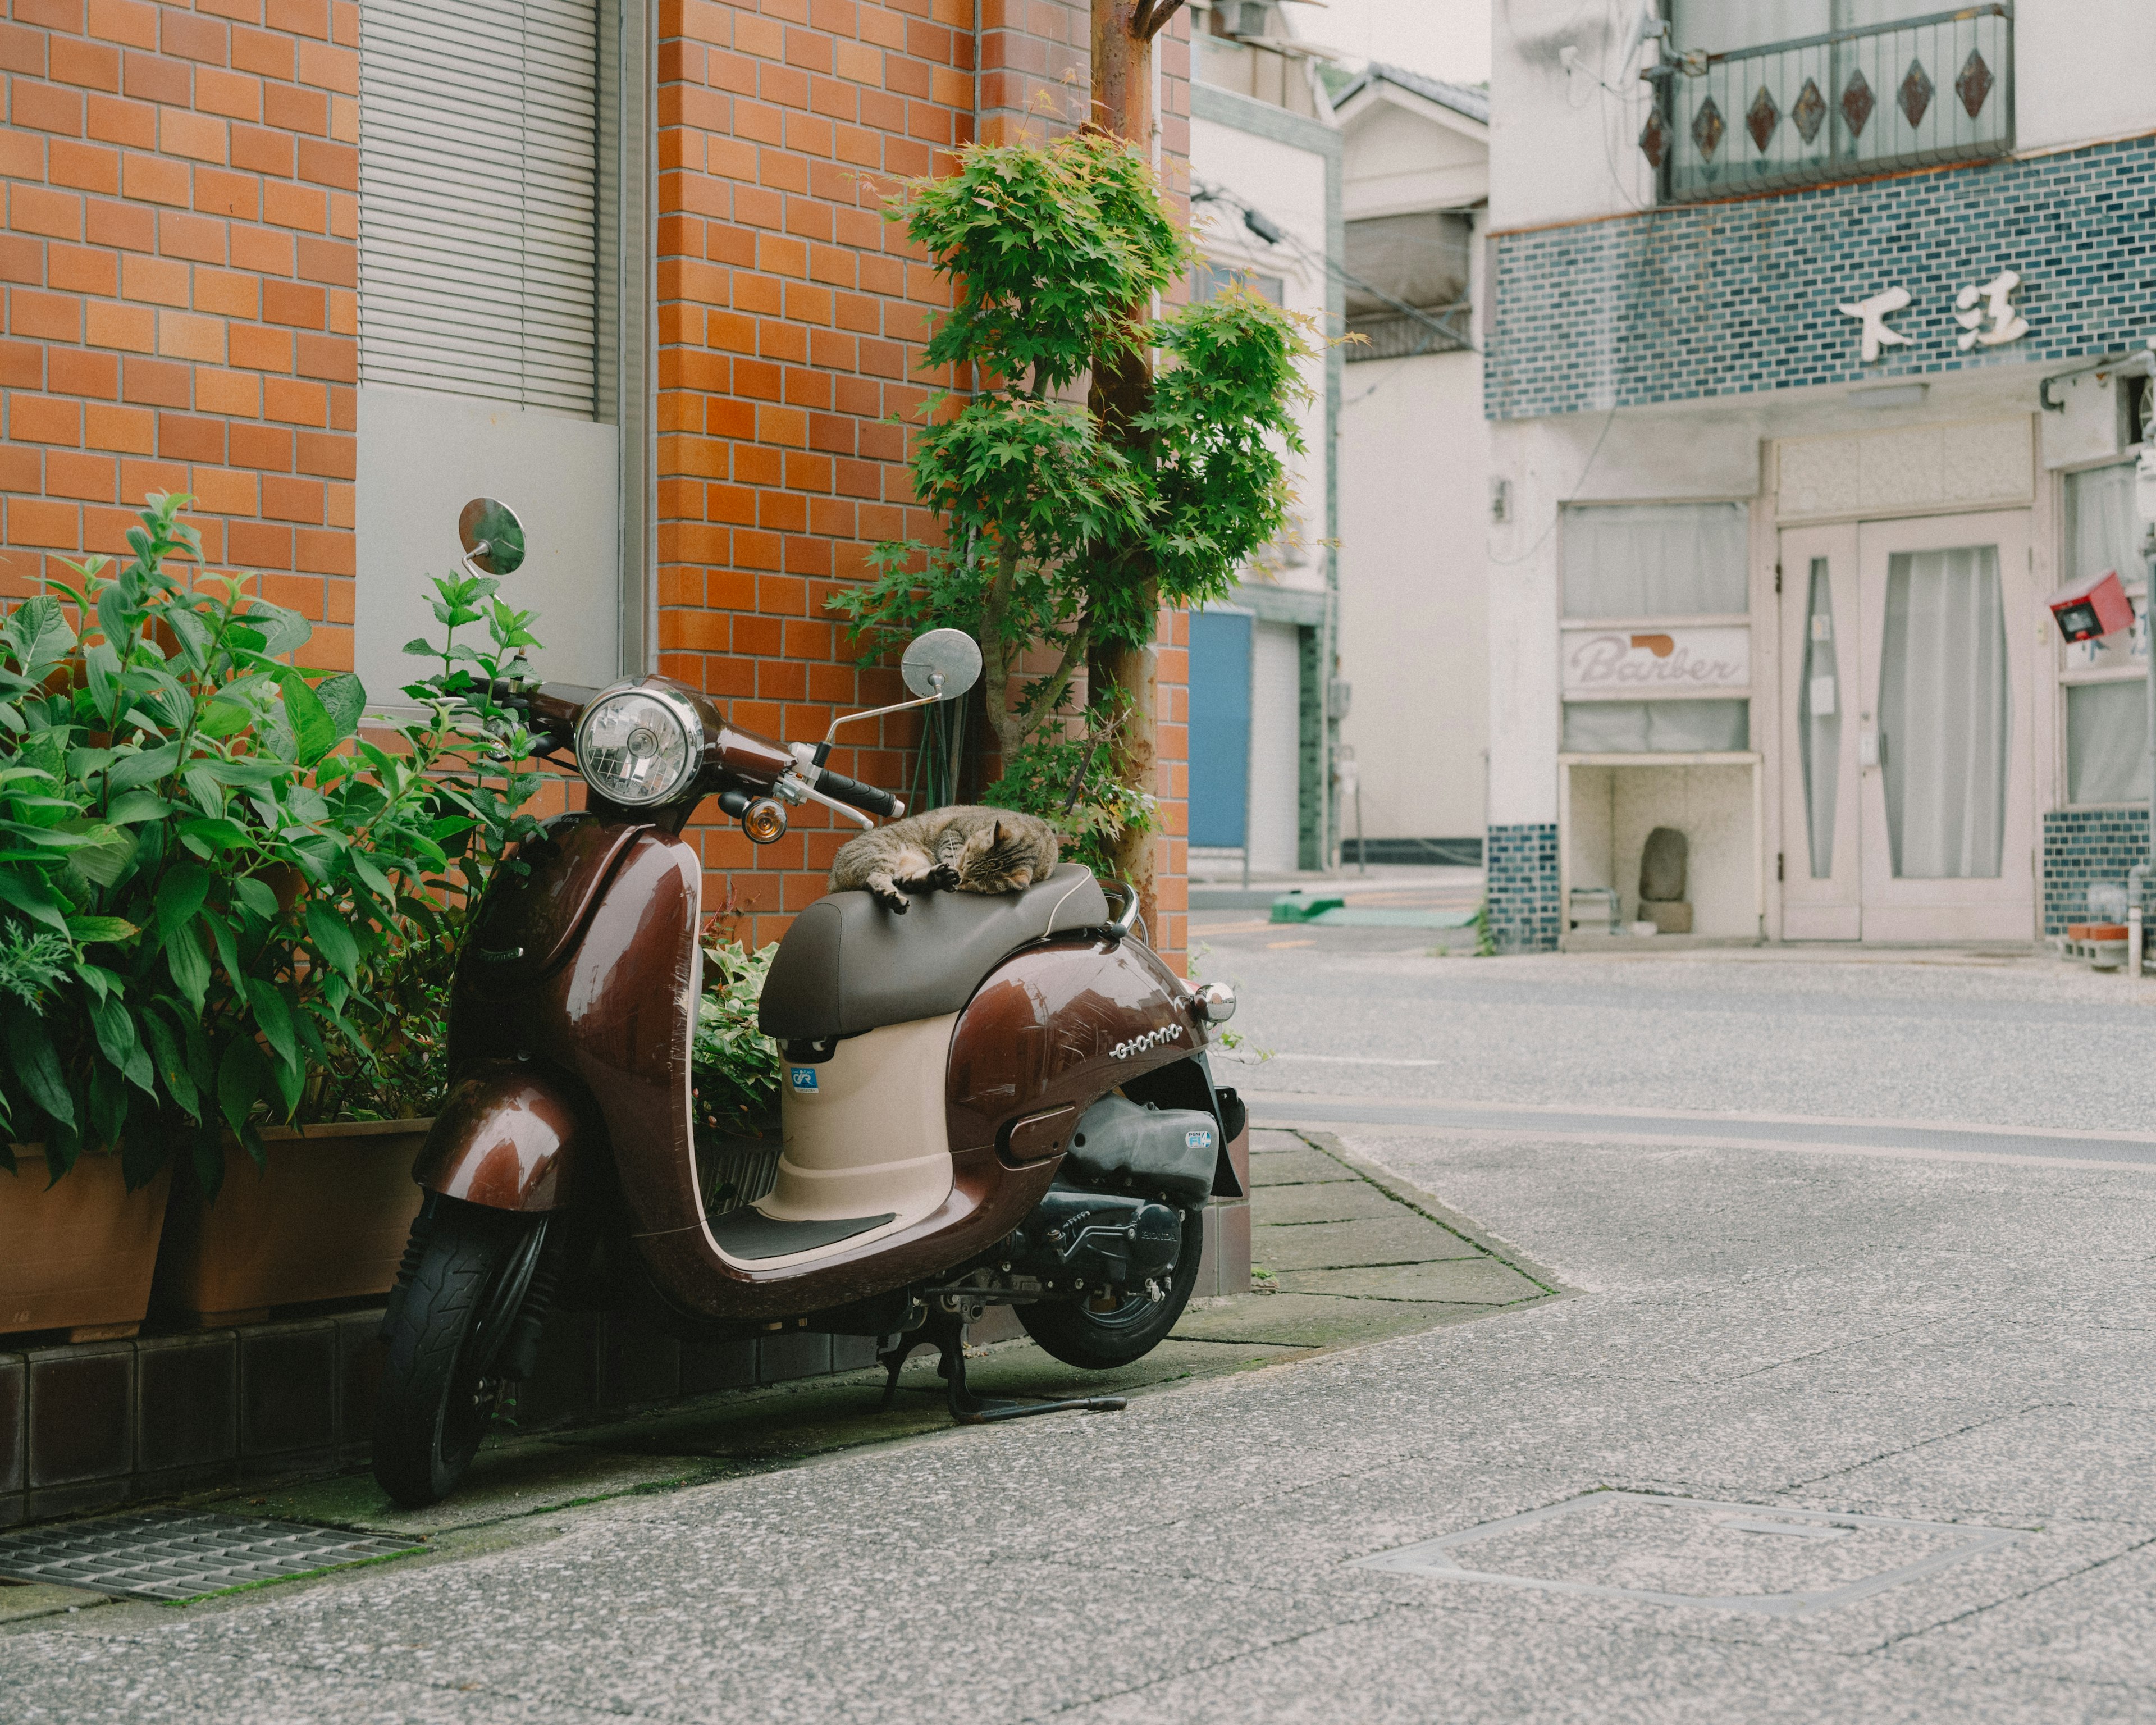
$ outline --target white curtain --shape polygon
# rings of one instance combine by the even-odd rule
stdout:
[[[2138,548],[2143,533],[2134,502],[2134,465],[2128,463],[2070,475],[2066,481],[2068,565],[2070,579],[2076,583],[2114,571],[2129,586],[2142,579],[2142,562]]]
[[[1840,688],[1829,558],[1815,557],[1810,562],[1804,681],[1800,691],[1799,733],[1808,818],[1811,878],[1832,878],[1840,770],[1840,742],[1843,702]]]
[[[1640,702],[1568,702],[1563,706],[1563,747],[1565,752],[1587,754],[1743,752],[1748,748],[1748,701],[1743,699],[1669,700]]]
[[[2151,766],[2148,747],[2147,690],[2141,679],[2070,685],[2066,691],[2069,799],[2071,804],[2147,803],[2150,794]]]
[[[2010,717],[2002,597],[1995,546],[1894,554],[1889,562],[1878,719],[1887,818],[1895,875],[1909,879],[1995,877],[2000,873]]]
[[[1563,511],[1561,546],[1566,617],[1586,620],[1738,614],[1749,611],[1745,508],[1735,504],[1571,507]]]

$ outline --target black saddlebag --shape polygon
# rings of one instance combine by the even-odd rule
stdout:
[[[1065,1171],[1087,1184],[1109,1189],[1141,1188],[1157,1189],[1187,1204],[1202,1203],[1212,1191],[1219,1151],[1219,1128],[1211,1115],[1199,1110],[1162,1109],[1111,1095],[1092,1105],[1080,1119],[1065,1158]]]

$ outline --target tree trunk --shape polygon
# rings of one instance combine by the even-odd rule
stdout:
[[[1091,128],[1119,137],[1152,161],[1154,126],[1152,42],[1133,29],[1144,0],[1091,0]],[[1099,645],[1089,657],[1089,684],[1094,700],[1103,698],[1111,685],[1127,696],[1130,710],[1115,744],[1117,780],[1124,784],[1158,797],[1156,655],[1150,639],[1137,646]],[[1094,372],[1090,404],[1111,435],[1121,440],[1151,399],[1151,354],[1142,351]],[[1159,834],[1127,833],[1116,844],[1117,871],[1137,891],[1148,935],[1157,944],[1163,937],[1156,881]],[[1148,637],[1158,613],[1157,583],[1146,582]],[[1134,316],[1148,316],[1151,306],[1132,307]]]

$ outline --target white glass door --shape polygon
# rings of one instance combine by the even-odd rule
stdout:
[[[1782,735],[1785,741],[1782,866],[1784,938],[1790,940],[1856,940],[1862,935],[1857,726],[1853,711],[1861,672],[1856,526],[1839,526],[1786,531],[1781,536]]]
[[[2035,929],[2028,516],[2015,512],[1865,525],[1858,533],[1864,642],[1872,655],[1865,667],[1858,742],[1862,834],[1863,937],[1880,941],[2030,940]]]
[[[1784,937],[1897,942],[2025,940],[2035,929],[2027,515],[2014,512],[1792,531],[1783,534]]]

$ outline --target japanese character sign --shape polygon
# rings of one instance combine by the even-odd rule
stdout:
[[[1907,345],[1909,337],[1887,326],[1887,316],[1909,305],[1912,297],[1907,290],[1894,286],[1855,303],[1838,305],[1837,309],[1843,315],[1862,319],[1861,336],[1862,362],[1868,363],[1878,359],[1882,346]]]
[[[2013,305],[2011,297],[2021,280],[2017,272],[2004,270],[1987,285],[1964,286],[1956,296],[1956,321],[1964,329],[1957,345],[1964,352],[1979,344],[1990,347],[2012,341],[2026,333],[2029,326]]]

